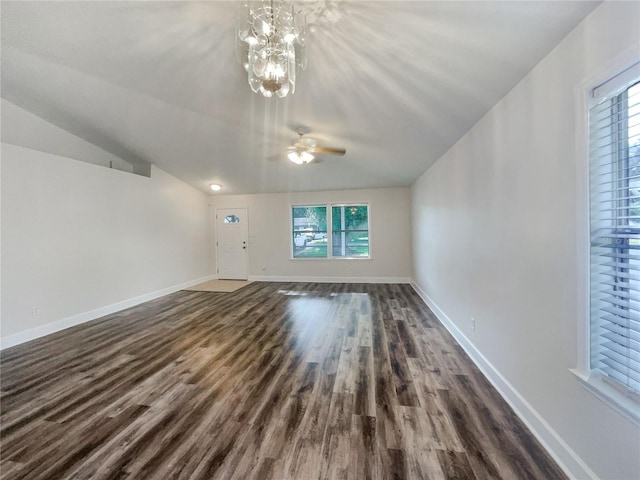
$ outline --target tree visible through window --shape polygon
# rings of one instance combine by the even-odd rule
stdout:
[[[296,206],[292,208],[293,220],[293,258],[318,257],[323,258],[327,257],[327,206]]]
[[[332,207],[332,254],[336,257],[369,257],[368,206],[363,205],[341,205]]]

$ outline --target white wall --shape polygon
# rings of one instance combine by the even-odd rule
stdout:
[[[98,147],[27,111],[2,98],[0,104],[2,114],[1,119],[1,134],[2,142],[25,147],[70,158],[130,172],[133,170],[131,165],[118,157],[107,152]]]
[[[216,195],[212,197],[212,225],[216,226],[213,217],[216,208],[248,207],[249,221],[249,277],[258,279],[277,280],[283,277],[294,279],[304,279],[313,278],[319,280],[341,279],[345,281],[407,281],[411,276],[410,192],[408,188],[388,188],[382,189],[344,190],[285,194],[231,195]],[[370,227],[371,259],[348,260],[344,259],[291,259],[290,205],[299,205],[338,202],[370,202]]]
[[[4,347],[108,312],[111,305],[116,310],[125,306],[208,276],[211,271],[209,261],[210,245],[207,196],[157,168],[153,168],[149,178],[2,142],[1,206],[2,210],[2,312],[1,333]]]
[[[576,133],[584,121],[578,116],[582,84],[602,72],[622,49],[640,59],[640,2],[604,2],[446,154],[412,186],[414,277],[418,287],[462,342],[562,462],[578,478],[587,478],[593,473],[604,479],[638,479],[640,474],[640,428],[584,389],[569,370],[577,365],[580,324],[585,321],[580,302],[577,247],[577,209],[579,164],[587,160],[578,154],[577,144],[584,139]],[[471,316],[475,317],[477,330],[471,330]]]

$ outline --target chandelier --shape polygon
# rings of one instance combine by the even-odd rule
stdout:
[[[295,8],[292,3],[286,0],[246,1],[240,5],[237,20],[237,34],[236,39],[237,53],[248,75],[248,82],[253,92],[259,92],[266,97],[272,97],[274,94],[281,98],[295,92],[296,74],[298,69],[305,70],[307,62],[305,51],[305,19],[300,10]]]

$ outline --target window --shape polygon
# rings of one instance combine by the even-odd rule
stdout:
[[[589,110],[590,167],[590,369],[622,387],[631,394],[640,392],[640,67],[636,64],[636,72],[629,70],[616,80],[602,86],[594,91],[598,103]]]
[[[340,205],[332,207],[332,253],[334,257],[369,257],[368,209],[367,205]]]
[[[223,221],[225,224],[232,223],[240,223],[240,218],[235,215],[232,214],[225,217]]]
[[[293,224],[293,258],[327,258],[327,206],[292,206]]]
[[[292,246],[294,258],[370,258],[369,235],[369,206],[365,204],[337,204],[330,205],[292,206]]]

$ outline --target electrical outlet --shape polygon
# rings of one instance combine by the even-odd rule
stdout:
[[[471,327],[471,328],[474,332],[476,329],[476,322],[474,317],[470,317]]]

